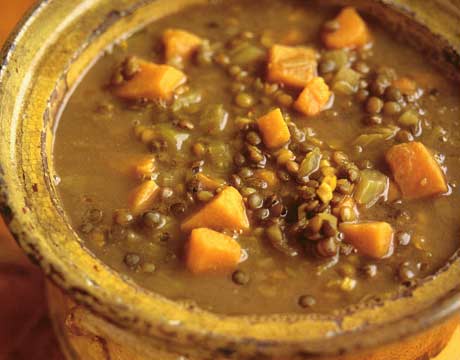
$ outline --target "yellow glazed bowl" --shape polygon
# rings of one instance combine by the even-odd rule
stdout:
[[[459,322],[460,296],[460,259],[455,255],[436,276],[399,298],[359,308],[337,317],[306,315],[240,316],[224,316],[196,309],[192,310],[140,287],[133,282],[122,278],[85,249],[76,233],[71,229],[57,197],[52,162],[53,131],[60,106],[66,95],[103,50],[116,40],[161,17],[203,0],[48,0],[36,6],[3,49],[0,73],[0,212],[5,218],[11,231],[28,255],[41,266],[53,285],[49,286],[51,312],[68,357],[76,359],[107,359],[214,360],[218,359],[261,360],[289,360],[312,359],[345,360],[415,360],[428,359],[441,351]],[[457,1],[359,0],[340,3],[351,3],[385,21],[390,29],[405,37],[453,78],[460,79],[459,33],[460,9]]]

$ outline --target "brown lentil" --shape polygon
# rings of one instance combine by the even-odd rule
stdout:
[[[370,114],[376,114],[380,113],[383,107],[383,102],[380,98],[373,96],[369,98],[366,103],[366,111]]]

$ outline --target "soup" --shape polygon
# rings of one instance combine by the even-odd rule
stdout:
[[[225,314],[334,313],[403,295],[434,274],[458,248],[458,221],[454,205],[460,200],[456,185],[460,176],[458,120],[460,111],[459,88],[441,75],[417,52],[398,42],[375,21],[351,8],[325,7],[301,1],[236,1],[193,6],[156,22],[106,51],[81,81],[65,105],[56,132],[54,158],[59,193],[69,220],[87,248],[106,264],[143,287],[189,306]]]

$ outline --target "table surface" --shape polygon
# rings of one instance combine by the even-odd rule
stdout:
[[[64,360],[63,356],[59,350],[57,342],[52,330],[50,321],[47,315],[46,299],[44,293],[44,279],[40,271],[30,263],[21,252],[8,232],[0,217],[0,351],[0,360],[24,360],[28,359],[41,360]],[[0,15],[0,45],[4,42],[10,31],[21,16],[34,1],[30,0],[1,0],[2,11]],[[460,352],[460,330],[458,330],[450,344],[439,357],[433,360],[458,360]]]

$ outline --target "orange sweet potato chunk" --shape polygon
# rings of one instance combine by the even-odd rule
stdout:
[[[275,171],[264,169],[259,169],[255,171],[255,176],[258,178],[267,182],[269,188],[272,189],[277,187],[279,183],[279,180],[277,175]]]
[[[354,7],[345,7],[334,20],[338,23],[338,29],[333,31],[324,30],[323,35],[323,41],[326,46],[333,49],[347,48],[351,49],[361,47],[367,44],[371,41],[371,36],[366,24]]]
[[[279,45],[273,45],[270,50],[267,73],[269,81],[283,84],[289,86],[303,88],[311,79],[317,75],[317,54],[314,49],[306,47],[294,47]]]
[[[445,177],[443,172],[431,153],[422,143],[416,142],[412,142],[395,145],[386,153],[386,160],[392,171],[394,179],[398,186],[404,199],[414,199],[427,197],[447,192],[448,189]]]
[[[187,31],[179,29],[171,28],[164,31],[163,36],[163,43],[165,47],[165,55],[166,61],[168,61],[175,57],[180,57],[185,60],[188,60],[198,48],[199,48],[203,41],[201,38]]]
[[[185,83],[187,79],[185,74],[181,71],[169,65],[160,65],[153,63],[139,60],[139,71],[130,79],[115,87],[114,92],[119,97],[127,99],[137,99],[144,98],[153,101],[161,99],[164,100],[171,100],[175,90],[181,85]]]
[[[285,144],[290,140],[290,133],[286,123],[284,119],[280,109],[278,108],[268,113],[257,120],[258,127],[262,135],[263,141],[266,147],[271,149],[280,147]]]
[[[240,259],[241,253],[241,248],[237,241],[228,236],[207,228],[198,228],[191,231],[186,252],[186,263],[187,267],[192,273],[197,274],[217,272],[226,272],[233,271],[236,267]]]
[[[136,162],[133,166],[133,172],[135,176],[136,177],[142,179],[151,176],[155,169],[155,157],[151,155],[148,155],[143,157],[136,161]]]
[[[132,212],[136,215],[141,214],[146,211],[150,209],[154,204],[159,187],[153,180],[147,180],[133,190],[129,198],[129,206]]]
[[[339,229],[344,235],[344,240],[348,243],[352,245],[363,255],[378,259],[391,255],[393,248],[393,239],[394,231],[390,224],[383,222],[364,222],[360,223],[344,223],[340,224]]]
[[[181,231],[188,232],[196,228],[204,227],[219,230],[227,229],[234,230],[249,230],[249,221],[247,217],[246,211],[241,194],[233,187],[229,186],[225,188],[208,203],[198,211],[186,219],[184,221],[181,225]]]
[[[206,190],[211,190],[213,191],[224,185],[225,183],[222,179],[214,178],[209,176],[202,173],[200,173],[196,175],[196,177],[201,183]]]
[[[308,83],[302,92],[299,96],[293,106],[300,112],[308,116],[314,116],[320,113],[328,102],[332,93],[322,77],[315,77]]]
[[[416,82],[408,77],[401,77],[399,78],[394,80],[392,84],[394,87],[398,88],[401,92],[402,93],[406,95],[410,95],[414,94],[417,89],[417,85]]]

